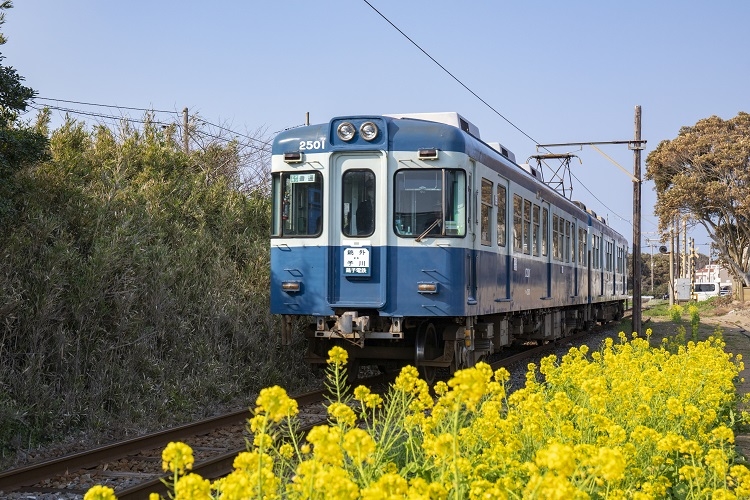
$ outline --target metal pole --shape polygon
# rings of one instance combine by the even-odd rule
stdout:
[[[687,225],[687,217],[685,216],[682,221],[683,225],[683,241],[682,262],[681,266],[683,278],[689,278],[689,271],[688,267],[689,263],[688,258],[688,248]]]
[[[669,264],[669,299],[670,307],[674,306],[675,300],[675,247],[675,238],[674,221],[672,224],[670,231],[670,241]]]
[[[641,137],[641,105],[635,106],[635,118],[634,122],[635,134],[634,161],[633,174],[634,172],[633,189],[633,299],[632,324],[632,330],[640,335],[641,331],[642,297],[641,299],[641,242],[641,156],[642,144],[640,143]]]
[[[679,227],[679,223],[680,219],[677,215],[673,224],[673,230],[676,235],[675,238],[675,254],[673,254],[673,259],[675,259],[675,278],[680,278],[682,273],[681,265],[680,250],[680,245],[681,233]]]
[[[651,274],[650,278],[651,282],[650,284],[651,286],[651,295],[655,294],[654,293],[654,277],[653,258],[654,244],[652,243],[650,244],[651,250],[651,258],[650,262]]]

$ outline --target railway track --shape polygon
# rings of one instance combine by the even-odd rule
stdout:
[[[193,448],[196,461],[193,471],[207,478],[216,478],[231,472],[233,460],[239,452],[246,450],[245,439],[249,436],[246,427],[246,421],[251,415],[249,410],[242,410],[104,446],[91,450],[0,473],[0,491],[5,493],[16,492],[56,495],[83,495],[92,485],[99,484],[113,487],[119,500],[147,498],[149,493],[156,492],[166,496],[167,490],[161,479],[167,477],[162,471],[161,451],[170,441],[183,441]],[[324,407],[325,391],[319,390],[294,397],[299,404],[301,425],[312,427],[327,421],[327,415]]]

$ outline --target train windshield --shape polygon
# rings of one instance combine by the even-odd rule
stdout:
[[[322,177],[319,172],[312,171],[308,172],[274,174],[273,181],[273,211],[272,236],[316,236],[322,233]]]
[[[463,170],[428,169],[418,170],[402,170],[397,172],[395,177],[394,210],[394,229],[397,235],[407,237],[416,237],[425,233],[432,236],[464,236],[466,231],[466,178]]]

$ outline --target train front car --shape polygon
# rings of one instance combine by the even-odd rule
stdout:
[[[274,141],[272,160],[273,224],[271,242],[271,313],[282,315],[282,339],[289,344],[293,317],[308,317],[308,361],[323,364],[332,345],[340,345],[349,351],[350,369],[357,373],[359,364],[390,365],[416,364],[428,380],[442,367],[454,370],[470,365],[512,342],[553,340],[598,321],[604,322],[621,315],[625,294],[624,266],[625,240],[579,204],[567,200],[541,181],[530,167],[517,165],[513,154],[497,143],[483,143],[476,127],[456,113],[341,117],[324,124],[302,127],[281,133]]]
[[[476,301],[470,294],[477,289],[465,285],[472,240],[471,207],[465,203],[470,190],[469,157],[463,153],[467,136],[459,127],[443,123],[378,116],[335,118],[326,124],[303,127],[284,132],[275,139],[272,152],[273,194],[273,223],[271,243],[271,313],[283,315],[282,334],[288,343],[292,316],[310,316],[313,321],[307,333],[309,340],[308,360],[323,363],[331,345],[341,345],[349,351],[351,367],[361,363],[380,365],[417,363],[426,373],[438,367],[459,367],[467,362],[466,346],[472,349],[473,325],[465,319],[475,313]],[[459,119],[457,114],[447,113],[448,118]]]

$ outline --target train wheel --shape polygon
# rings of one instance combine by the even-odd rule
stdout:
[[[437,370],[437,367],[431,366],[421,366],[420,362],[433,360],[442,355],[442,349],[438,342],[438,336],[436,328],[432,322],[423,322],[420,326],[417,332],[415,347],[415,357],[416,363],[421,374],[425,381],[430,385],[434,382]]]

